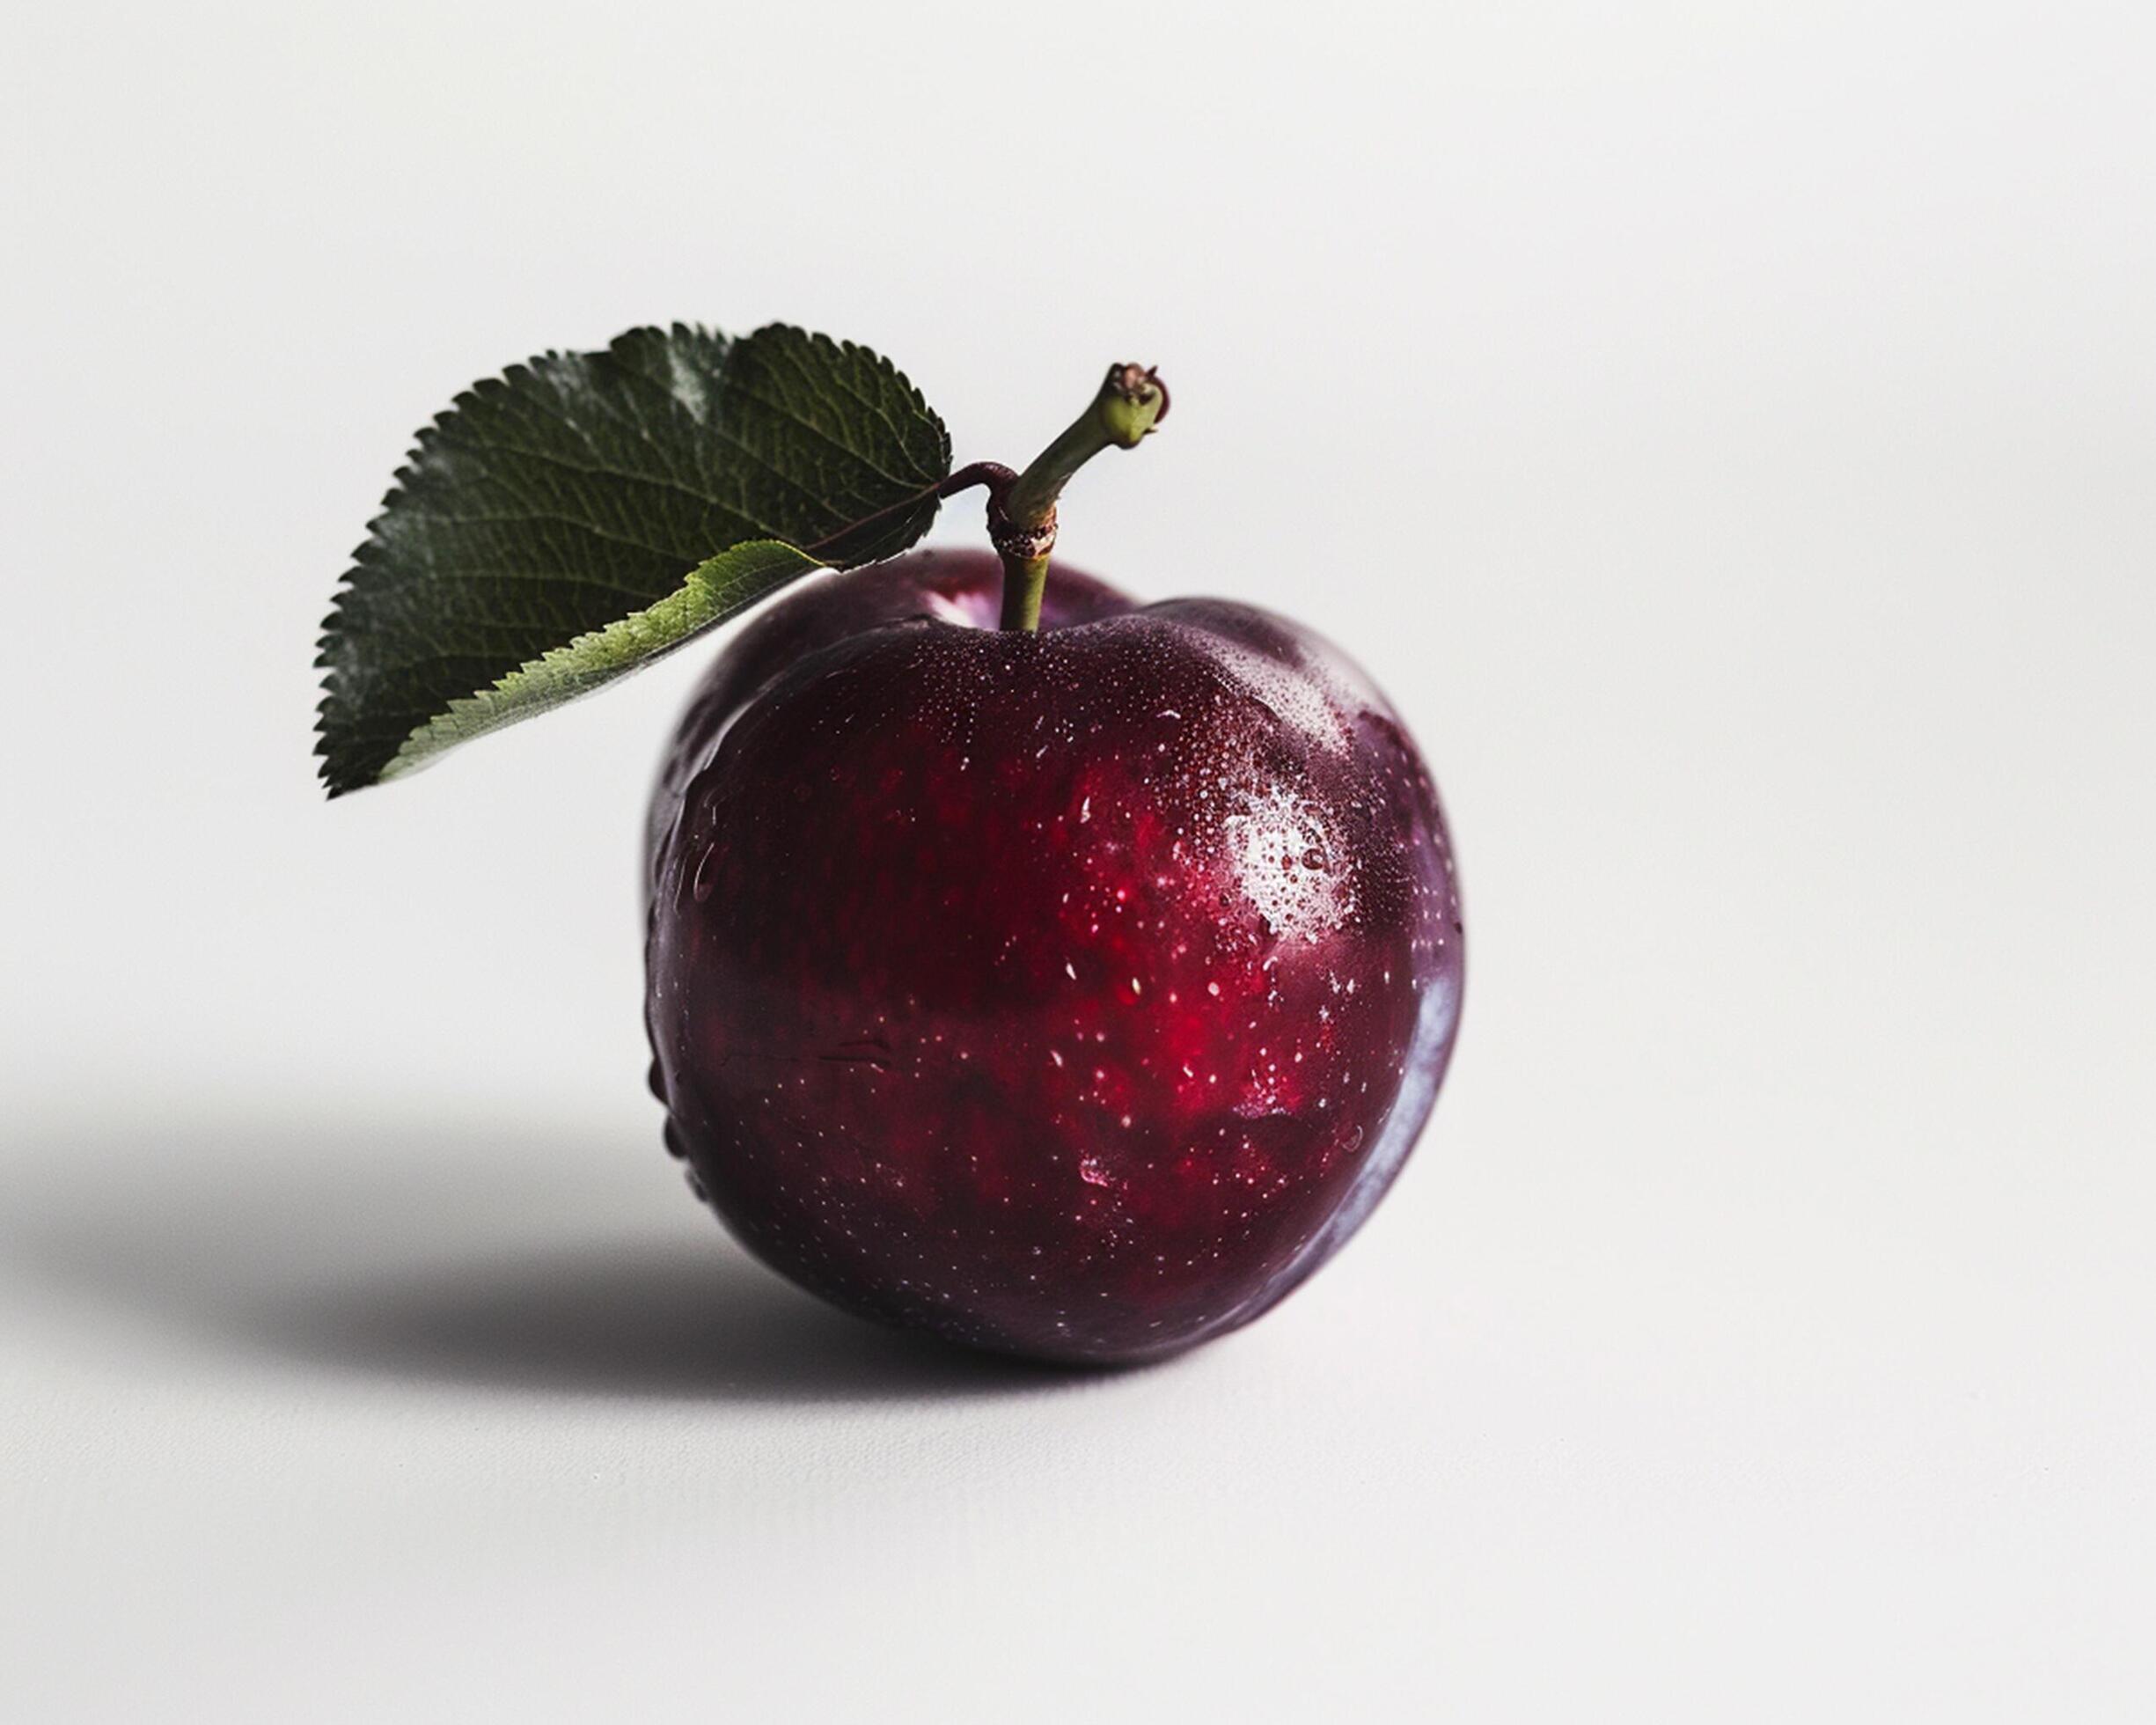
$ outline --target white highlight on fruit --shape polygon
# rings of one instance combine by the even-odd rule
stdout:
[[[1271,711],[1286,724],[1333,752],[1346,752],[1355,745],[1353,716],[1366,708],[1382,708],[1382,699],[1359,670],[1341,656],[1314,643],[1296,643],[1291,659],[1283,663],[1223,635],[1194,630],[1192,638],[1230,684]]]
[[[1244,799],[1243,807],[1223,822],[1240,888],[1275,934],[1286,938],[1316,939],[1343,926],[1354,909],[1353,890],[1344,870],[1326,865],[1334,849],[1324,820],[1316,807],[1287,789],[1278,788]],[[1305,866],[1305,857],[1317,857],[1320,867]]]

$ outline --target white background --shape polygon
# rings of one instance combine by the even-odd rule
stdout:
[[[2151,1222],[2156,1206],[2156,32],[2146,4],[874,6],[113,5],[15,8],[6,26],[0,1210],[0,1714],[11,1718],[2145,1720],[2156,1714]],[[700,653],[392,788],[323,805],[309,762],[314,626],[409,434],[464,384],[527,353],[678,317],[741,330],[782,316],[894,356],[952,422],[960,459],[1022,459],[1065,422],[1108,359],[1159,361],[1177,413],[1141,457],[1103,461],[1066,501],[1065,551],[1141,592],[1221,591],[1296,613],[1361,657],[1418,730],[1451,805],[1469,897],[1465,1036],[1434,1125],[1394,1196],[1337,1266],[1258,1327],[1155,1371],[1073,1381],[973,1364],[832,1317],[735,1256],[680,1190],[643,1087],[634,855],[647,774]]]

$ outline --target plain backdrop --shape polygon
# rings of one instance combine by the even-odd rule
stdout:
[[[15,1720],[776,1719],[2145,1720],[2156,1714],[2156,25],[2145,3],[855,5],[67,4],[8,14],[0,647],[0,1714]],[[312,787],[311,642],[331,590],[413,431],[467,383],[529,353],[677,318],[742,330],[777,317],[869,342],[905,366],[953,426],[959,459],[1023,459],[1117,358],[1161,363],[1177,413],[1140,459],[1101,462],[1066,499],[1064,551],[1142,593],[1221,592],[1295,613],[1360,657],[1410,719],[1444,787],[1463,863],[1471,963],[1463,1040],[1434,1125],[1393,1196],[1340,1261],[1261,1325],[1158,1370],[1076,1380],[980,1365],[832,1317],[739,1258],[682,1193],[643,1086],[635,852],[649,770],[701,650],[402,783],[326,806]]]

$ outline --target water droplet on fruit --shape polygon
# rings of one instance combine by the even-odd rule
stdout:
[[[715,887],[717,870],[716,861],[718,854],[717,847],[706,848],[698,862],[693,879],[693,896],[697,904],[706,902]]]

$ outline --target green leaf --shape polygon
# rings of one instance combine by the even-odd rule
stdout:
[[[319,727],[322,775],[332,796],[408,770],[460,741],[561,702],[638,667],[811,569],[871,562],[902,551],[927,532],[950,465],[948,432],[902,373],[867,349],[776,325],[737,341],[693,327],[630,331],[598,354],[543,356],[474,386],[422,432],[334,601],[317,662],[326,672]]]
[[[583,635],[501,678],[487,691],[450,700],[447,710],[414,729],[378,775],[383,782],[414,771],[457,745],[565,702],[651,662],[823,563],[792,546],[767,539],[737,545],[693,570],[680,588],[655,605]]]

